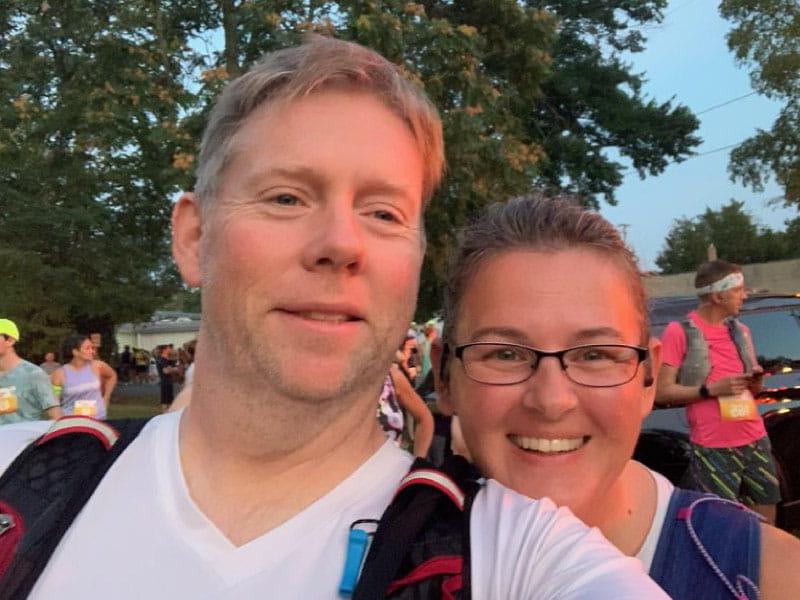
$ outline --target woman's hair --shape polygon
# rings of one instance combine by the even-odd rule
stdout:
[[[584,209],[575,201],[565,198],[549,198],[539,194],[512,199],[505,203],[495,203],[489,206],[469,225],[460,232],[456,249],[451,257],[445,290],[445,321],[443,337],[446,342],[452,343],[459,307],[470,280],[487,258],[507,252],[519,250],[526,251],[555,252],[572,248],[588,248],[607,255],[617,262],[625,274],[634,304],[641,317],[642,344],[649,340],[645,294],[636,257],[626,245],[616,229],[598,213]],[[577,278],[582,275],[577,270],[573,275]]]
[[[80,347],[85,340],[92,340],[88,335],[75,333],[68,336],[61,346],[62,362],[67,363],[73,359],[72,351],[80,348]]]

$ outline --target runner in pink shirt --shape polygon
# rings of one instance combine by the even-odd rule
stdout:
[[[749,330],[735,319],[746,296],[741,268],[725,261],[711,261],[699,266],[695,282],[700,305],[682,321],[669,323],[662,337],[662,367],[658,378],[656,404],[685,405],[693,452],[685,484],[690,487],[747,503],[773,523],[776,503],[781,499],[769,442],[763,422],[756,408],[753,395],[760,390],[762,370],[757,363]]]

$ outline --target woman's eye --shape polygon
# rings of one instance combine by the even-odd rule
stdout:
[[[581,353],[578,357],[580,361],[587,362],[593,362],[605,360],[612,360],[613,358],[610,352],[602,349],[587,349]]]
[[[493,352],[489,357],[496,360],[505,361],[509,361],[524,360],[520,353],[512,349],[500,349]]]

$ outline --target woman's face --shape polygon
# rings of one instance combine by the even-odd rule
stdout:
[[[404,340],[402,349],[403,353],[407,356],[411,355],[417,347],[416,341],[412,338],[408,338]]]
[[[558,504],[569,506],[580,515],[616,481],[632,454],[643,418],[651,410],[655,387],[643,387],[645,367],[640,365],[632,381],[612,388],[589,388],[570,381],[556,358],[544,358],[527,381],[511,385],[487,385],[467,378],[461,361],[452,357],[443,392],[443,402],[458,414],[466,443],[474,460],[484,474],[533,498],[548,496]],[[475,342],[504,342],[520,344],[548,352],[586,344],[641,344],[641,316],[635,305],[623,269],[602,253],[589,249],[571,249],[555,252],[511,251],[487,258],[468,283],[458,309],[452,346]],[[658,365],[660,349],[655,342],[650,345],[654,368]]]
[[[73,356],[80,358],[86,361],[94,360],[94,347],[90,339],[87,338],[82,341],[78,348],[73,350]]]

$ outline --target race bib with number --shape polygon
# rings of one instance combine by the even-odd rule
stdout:
[[[17,404],[16,387],[10,387],[0,388],[0,415],[14,413],[17,409]]]
[[[87,400],[75,400],[74,405],[73,414],[81,416],[94,417],[97,413],[97,404],[96,400],[85,399]]]
[[[759,417],[755,402],[751,393],[747,389],[745,391],[736,396],[722,396],[718,398],[720,408],[721,420],[728,421],[755,420]]]

